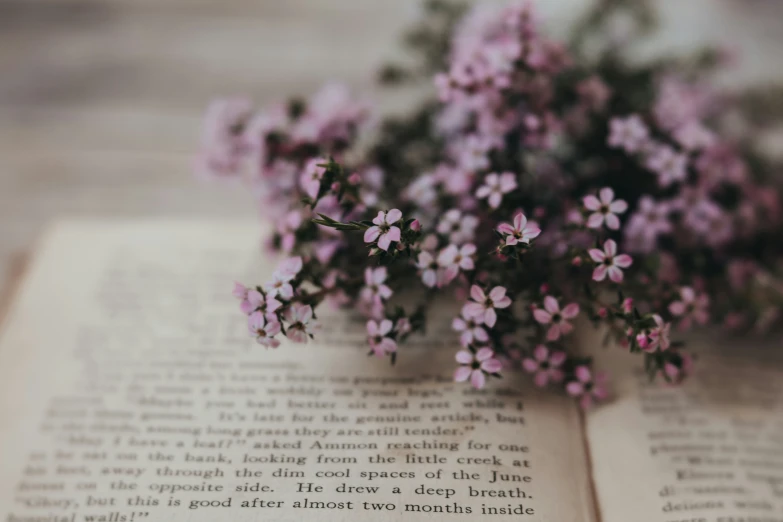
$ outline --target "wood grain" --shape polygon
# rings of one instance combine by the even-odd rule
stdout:
[[[5,0],[0,3],[0,275],[9,273],[14,258],[30,249],[45,223],[62,215],[106,217],[156,215],[203,216],[254,216],[251,199],[235,187],[206,186],[193,179],[190,168],[202,109],[214,94],[249,93],[261,104],[295,93],[310,93],[326,80],[341,79],[365,94],[372,91],[372,71],[382,60],[400,55],[396,44],[398,32],[416,16],[418,0],[71,0]],[[649,49],[684,48],[706,40],[739,46],[747,62],[731,79],[755,80],[780,75],[777,58],[783,39],[781,8],[773,2],[726,0],[661,0],[667,30]],[[562,32],[587,0],[549,0],[539,3],[553,30]],[[405,108],[407,100],[399,97],[386,108]]]

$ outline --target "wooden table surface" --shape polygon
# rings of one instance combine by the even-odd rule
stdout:
[[[205,185],[195,180],[190,171],[202,110],[212,96],[233,93],[249,93],[261,104],[295,93],[308,94],[324,81],[338,79],[365,93],[372,91],[372,69],[386,58],[397,56],[396,34],[417,15],[417,0],[1,0],[0,5],[0,282],[0,295],[46,225],[58,216],[132,217],[141,216],[255,216],[251,199],[235,187]],[[783,37],[783,9],[772,0],[658,0],[664,9],[665,33],[651,48],[670,47],[685,48],[697,42],[716,41],[738,48],[744,61],[730,81],[749,81],[778,76]],[[587,1],[579,0],[540,0],[552,29],[559,32]],[[404,108],[408,99],[376,93],[388,110]]]

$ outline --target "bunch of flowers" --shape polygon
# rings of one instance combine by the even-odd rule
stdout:
[[[724,52],[705,50],[686,58],[661,58],[652,63],[635,64],[619,52],[633,43],[614,36],[602,42],[617,14],[625,10],[642,30],[651,15],[643,2],[603,1],[576,26],[569,44],[547,38],[530,1],[516,2],[502,9],[478,7],[469,11],[439,2],[429,3],[429,18],[407,36],[424,58],[406,67],[388,66],[381,75],[387,84],[430,80],[437,95],[411,114],[369,125],[370,109],[341,86],[329,85],[308,100],[297,99],[257,112],[246,99],[216,100],[208,110],[199,168],[215,177],[245,177],[275,231],[267,244],[286,258],[267,284],[234,288],[252,335],[264,346],[277,347],[282,336],[304,343],[318,331],[314,309],[325,301],[365,313],[369,353],[395,361],[409,335],[424,330],[429,311],[444,293],[464,303],[452,324],[456,349],[455,379],[483,388],[488,379],[517,368],[529,373],[536,385],[562,388],[586,407],[608,395],[607,377],[573,347],[573,331],[579,322],[603,327],[611,344],[642,356],[649,375],[677,384],[692,371],[693,359],[673,335],[709,323],[734,330],[765,329],[777,320],[783,300],[779,269],[782,231],[779,191],[760,180],[778,166],[753,150],[753,121],[747,120],[738,138],[726,118],[738,97],[723,96],[709,87],[709,74],[726,61]],[[407,310],[395,300],[403,288],[416,307]]]

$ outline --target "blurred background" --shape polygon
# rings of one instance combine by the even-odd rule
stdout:
[[[413,0],[0,0],[0,302],[48,221],[60,216],[117,217],[181,216],[254,217],[255,207],[240,188],[201,183],[192,176],[192,156],[198,145],[200,120],[207,102],[216,95],[250,94],[260,105],[295,94],[310,94],[323,82],[334,78],[375,99],[385,111],[405,110],[415,93],[387,95],[374,89],[374,72],[385,60],[400,57],[399,34],[417,17],[419,1]],[[685,49],[704,42],[719,43],[735,51],[741,62],[723,80],[736,86],[782,78],[781,55],[783,48],[783,0],[657,0],[662,12],[662,31],[647,51]],[[539,6],[553,32],[562,33],[589,0],[539,0]]]

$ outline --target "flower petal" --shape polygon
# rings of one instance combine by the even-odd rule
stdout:
[[[395,223],[402,218],[402,212],[398,209],[392,209],[387,212],[386,217],[386,223],[390,225]]]
[[[472,369],[466,365],[461,367],[457,368],[454,374],[454,381],[458,382],[462,382],[467,381],[470,377],[472,373]]]
[[[588,195],[583,198],[583,203],[586,209],[593,211],[597,211],[601,206],[600,202],[596,197],[592,195]]]
[[[493,350],[488,347],[483,347],[477,351],[475,358],[477,361],[482,362],[492,358],[494,354]]]
[[[622,268],[626,268],[631,266],[633,260],[630,255],[625,254],[621,254],[614,258],[614,265]]]
[[[560,308],[557,299],[549,295],[544,298],[544,307],[546,311],[553,315],[559,312]]]
[[[607,270],[607,265],[598,265],[594,270],[592,275],[592,279],[596,281],[602,281],[606,278]]]
[[[609,187],[603,187],[599,193],[600,199],[603,204],[610,204],[614,198],[614,191]]]
[[[542,309],[538,308],[533,311],[533,315],[536,321],[542,324],[547,324],[551,322],[552,318],[551,314]]]
[[[474,370],[471,375],[471,383],[475,389],[479,389],[483,388],[486,382],[486,378],[484,374],[481,370]]]
[[[380,229],[377,225],[369,228],[365,231],[364,238],[364,243],[371,243],[375,241],[379,237],[380,233]]]
[[[483,303],[485,301],[486,297],[482,289],[477,285],[472,285],[470,291],[470,295],[473,300],[479,303]]]
[[[564,307],[561,313],[564,318],[568,319],[572,319],[578,315],[580,310],[579,304],[575,303],[571,303]]]
[[[586,225],[589,229],[590,228],[596,229],[601,227],[604,221],[604,215],[599,213],[592,213],[588,218]]]
[[[461,350],[456,353],[455,358],[456,361],[461,364],[471,364],[473,361],[473,354],[466,350]]]

